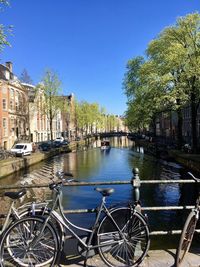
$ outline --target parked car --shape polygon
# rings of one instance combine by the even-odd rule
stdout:
[[[38,145],[40,146],[38,146],[40,150],[45,151],[49,151],[51,148],[51,144],[48,142],[44,142],[40,144]]]
[[[54,141],[52,145],[53,148],[57,148],[61,147],[63,142],[59,141]]]
[[[64,138],[62,137],[58,137],[53,141],[56,142],[63,142],[64,140]]]
[[[64,140],[61,144],[62,146],[67,145],[70,143],[68,140]]]
[[[11,152],[17,156],[21,156],[30,155],[32,152],[32,143],[17,143],[19,144],[15,144],[11,149]]]

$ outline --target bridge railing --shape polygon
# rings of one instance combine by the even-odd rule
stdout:
[[[192,179],[183,180],[168,180],[170,179],[164,180],[140,180],[139,174],[139,170],[137,168],[133,169],[133,176],[131,180],[117,181],[112,181],[90,182],[76,182],[64,183],[63,185],[68,187],[75,186],[89,186],[96,185],[94,186],[103,185],[121,185],[130,184],[133,186],[134,192],[134,197],[135,201],[139,201],[140,197],[140,189],[141,185],[156,184],[183,184],[194,183],[196,182]],[[185,210],[190,210],[194,208],[194,206],[189,205],[185,205],[183,206],[159,206],[145,207],[141,207],[142,212],[143,211],[164,211]],[[20,189],[24,188],[28,189],[33,188],[47,188],[49,187],[49,183],[44,183],[46,184],[28,185],[14,185],[10,186],[2,185],[0,187],[1,192],[3,190]],[[77,209],[69,210],[71,209],[64,210],[64,213],[76,214],[79,213],[92,213],[96,212],[96,211],[95,207],[94,209]],[[153,235],[157,235],[180,234],[182,230],[172,230],[174,229],[167,231],[153,231],[149,234]],[[200,233],[200,229],[196,229],[196,232]]]

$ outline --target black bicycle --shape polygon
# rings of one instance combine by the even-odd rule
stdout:
[[[192,242],[196,227],[197,222],[199,218],[200,210],[200,190],[197,198],[195,207],[189,214],[185,222],[181,235],[177,251],[176,253],[175,264],[176,267],[180,267],[186,255],[190,248]],[[198,183],[200,183],[200,179],[199,179],[189,172],[188,174]]]
[[[18,220],[5,231],[0,244],[0,267],[7,267],[21,266],[28,267],[33,266],[37,267],[48,266],[54,267],[59,261],[59,253],[63,248],[64,244],[62,236],[65,235],[66,230],[72,234],[79,242],[79,248],[81,255],[85,255],[85,266],[87,266],[87,260],[90,256],[91,249],[97,251],[106,265],[112,267],[133,266],[137,266],[142,262],[146,255],[150,245],[149,228],[145,217],[136,209],[134,205],[130,205],[108,209],[106,206],[106,197],[110,196],[115,190],[111,188],[94,188],[103,196],[99,206],[96,210],[96,221],[91,229],[84,228],[73,224],[64,214],[61,202],[62,196],[62,190],[63,181],[49,184],[50,190],[54,191],[56,196],[52,208],[45,213],[45,216],[29,216]],[[76,230],[80,230],[86,232],[86,238],[83,238],[78,235]],[[62,226],[58,228],[54,222]]]
[[[11,152],[7,150],[1,149],[0,150],[0,160],[2,160],[14,157],[14,154]]]

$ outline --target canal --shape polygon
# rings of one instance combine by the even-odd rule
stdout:
[[[188,178],[187,174],[187,170],[175,162],[169,162],[157,159],[151,156],[143,154],[143,150],[132,147],[134,143],[125,137],[115,137],[110,139],[111,144],[111,148],[108,152],[100,150],[98,141],[94,142],[91,146],[82,148],[78,151],[60,155],[39,164],[27,170],[15,175],[7,177],[1,180],[1,184],[16,184],[14,183],[28,184],[39,181],[46,182],[50,182],[49,177],[58,170],[62,170],[67,172],[71,172],[76,180],[90,182],[98,181],[131,180],[132,176],[132,169],[137,167],[140,172],[140,178],[144,180],[153,179],[181,179]],[[142,185],[140,197],[143,206],[157,206],[190,205],[194,204],[194,185],[162,184],[157,185]],[[65,209],[72,209],[93,208],[97,206],[100,200],[101,195],[94,190],[94,186],[63,187],[63,205]],[[187,212],[177,211],[155,211],[153,212],[147,212],[148,218],[152,231],[157,230],[162,230],[181,229]],[[121,202],[125,203],[133,200],[134,195],[133,188],[129,185],[114,185],[115,191],[113,195],[107,198],[107,204],[112,205]],[[166,236],[162,238],[152,237],[151,248],[174,248],[177,244],[178,236]],[[82,226],[86,226],[90,225],[94,219],[93,215],[80,214],[78,215],[69,215],[74,222]],[[41,188],[39,193],[45,195]]]

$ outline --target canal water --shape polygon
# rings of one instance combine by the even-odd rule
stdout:
[[[176,162],[169,162],[157,159],[151,156],[144,154],[142,149],[134,148],[132,141],[125,137],[115,137],[110,139],[111,147],[110,151],[102,151],[99,147],[99,141],[95,142],[90,147],[85,147],[79,151],[57,156],[50,160],[43,162],[24,172],[6,178],[1,180],[1,184],[27,183],[42,178],[42,182],[49,181],[51,174],[59,170],[67,172],[71,172],[76,180],[89,182],[100,181],[115,181],[132,180],[132,168],[139,168],[140,179],[144,180],[161,179],[183,179],[188,178],[186,169]],[[163,184],[153,185],[144,184],[140,190],[140,197],[142,205],[146,207],[157,206],[190,205],[194,204],[194,185]],[[65,209],[72,209],[93,208],[97,206],[101,198],[100,194],[94,190],[94,186],[76,186],[72,187],[63,187],[63,205]],[[152,212],[147,212],[149,223],[152,231],[157,230],[164,230],[181,229],[183,225],[187,212],[177,211],[156,211]],[[110,206],[121,202],[126,203],[134,200],[134,192],[131,185],[111,185],[116,190],[111,196],[107,198],[107,205]],[[152,237],[151,248],[172,248],[176,247],[178,238],[175,236],[164,237],[165,241],[163,243],[163,238]],[[93,215],[80,214],[78,215],[67,215],[77,224],[83,226],[91,225],[94,219]]]

